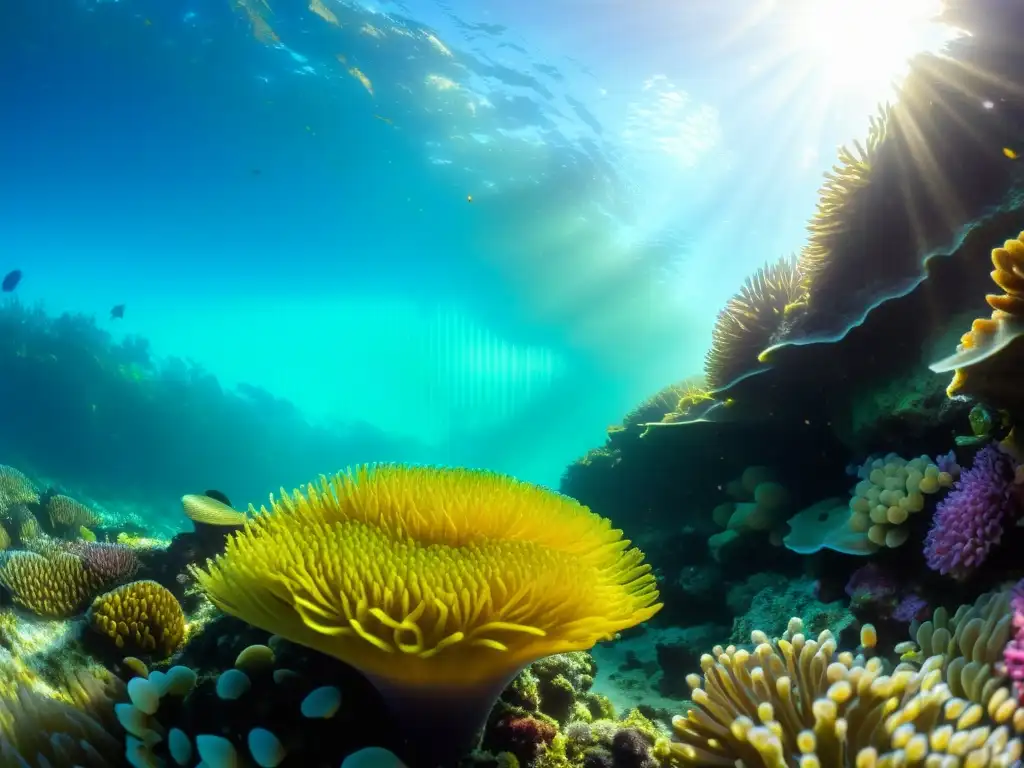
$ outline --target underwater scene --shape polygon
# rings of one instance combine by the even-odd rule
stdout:
[[[1024,41],[1024,0],[520,0],[4,0],[0,11],[0,571],[0,768],[1009,768],[1024,764]]]

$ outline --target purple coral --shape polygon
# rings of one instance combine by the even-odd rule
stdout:
[[[911,593],[903,596],[893,609],[891,619],[904,623],[910,623],[916,620],[920,620],[926,616],[930,607],[925,599],[915,594]]]
[[[950,574],[956,578],[964,578],[984,561],[992,547],[1000,542],[1006,520],[1015,514],[1015,502],[1011,492],[1014,479],[1014,466],[1010,457],[992,445],[988,445],[976,454],[972,468],[963,473],[950,492],[937,507],[924,549],[928,566],[942,574]]]
[[[134,551],[127,547],[117,544],[76,541],[68,545],[68,551],[82,559],[87,569],[99,576],[104,583],[109,585],[130,579],[136,574],[140,566],[138,558]]]

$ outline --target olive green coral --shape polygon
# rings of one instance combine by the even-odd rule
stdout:
[[[26,551],[9,551],[0,555],[0,584],[9,591],[14,603],[40,616],[57,618],[70,616],[80,611],[102,585],[101,579],[87,568],[81,558],[69,553],[59,552],[47,555]]]
[[[746,766],[750,768],[878,768],[914,765],[1010,767],[1022,754],[1019,735],[1024,726],[1024,712],[1005,688],[991,697],[987,708],[955,696],[943,679],[941,657],[929,658],[917,669],[902,664],[888,675],[883,660],[838,651],[834,637],[826,629],[816,640],[804,637],[799,620],[793,620],[785,637],[770,640],[761,632],[753,632],[754,651],[718,647],[700,660],[704,676],[689,675],[694,707],[684,716],[673,718],[676,741],[660,740],[655,751],[660,759],[672,766]],[[866,647],[874,646],[875,633],[866,627],[861,640]]]
[[[46,508],[51,526],[55,529],[65,529],[71,531],[76,531],[82,527],[91,528],[97,526],[101,521],[98,515],[79,501],[65,495],[57,494],[47,499]]]
[[[14,468],[6,465],[0,465],[0,516],[6,517],[9,510],[18,505],[29,503],[35,503],[39,501],[39,494],[33,483],[25,474]]]
[[[125,585],[97,597],[94,601],[89,613],[90,623],[95,630],[113,640],[117,648],[127,653],[134,652],[165,657],[170,656],[180,645],[186,635],[186,621],[181,605],[172,593],[157,582],[146,580],[140,580]]]

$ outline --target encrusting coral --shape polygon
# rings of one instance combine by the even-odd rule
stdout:
[[[800,620],[793,619],[784,637],[771,640],[761,632],[752,633],[753,651],[721,646],[701,659],[702,674],[688,677],[694,706],[687,715],[674,718],[675,741],[661,740],[655,748],[656,755],[671,766],[745,766],[749,768],[893,768],[910,765],[1011,767],[1023,754],[1019,734],[1024,727],[1024,713],[1004,687],[991,697],[987,708],[955,696],[943,679],[942,658],[930,657],[917,669],[902,664],[887,674],[882,659],[865,657],[875,646],[876,636],[872,625],[863,626],[860,639],[865,653],[839,652],[834,637],[827,629],[815,639],[804,637]]]
[[[554,653],[583,649],[650,618],[661,608],[653,575],[641,555],[610,523],[568,497],[497,474],[446,468],[375,465],[340,474],[274,500],[228,540],[225,552],[192,574],[215,605],[249,623],[338,658],[362,671],[385,697],[406,729],[410,748],[426,760],[444,761],[465,752],[496,696],[528,662]]]
[[[747,279],[741,289],[718,314],[713,331],[711,347],[705,357],[704,372],[708,386],[714,389],[723,387],[756,368],[760,354],[773,343],[773,339],[789,313],[799,306],[802,298],[801,275],[795,258],[785,257],[763,267]]]
[[[143,580],[130,583],[99,596],[94,600],[89,612],[89,620],[95,630],[111,639],[118,649],[126,653],[134,652],[163,658],[171,655],[183,641],[186,633],[186,620],[182,609],[176,598],[164,587],[153,581]]]

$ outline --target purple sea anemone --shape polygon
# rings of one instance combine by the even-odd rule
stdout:
[[[1011,492],[1014,479],[1014,466],[1011,458],[991,444],[977,453],[971,468],[963,473],[950,492],[938,505],[925,544],[924,550],[928,566],[942,574],[949,574],[958,579],[965,578],[984,561],[992,547],[1000,541],[1007,520],[1015,514],[1015,502]]]

